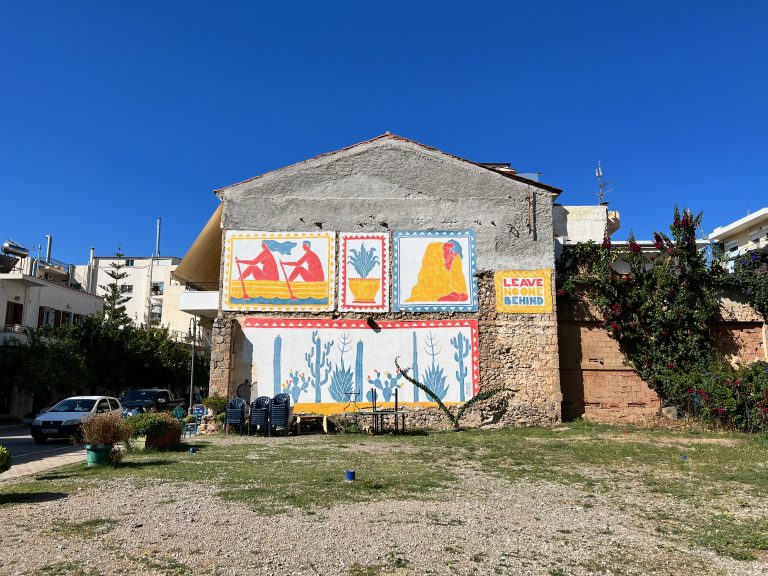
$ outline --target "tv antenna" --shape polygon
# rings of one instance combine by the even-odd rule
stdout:
[[[607,180],[603,180],[603,173],[600,161],[598,161],[598,165],[595,171],[595,174],[598,180],[599,191],[597,195],[599,204],[604,204],[604,199],[608,194],[614,190],[610,186],[612,182]]]

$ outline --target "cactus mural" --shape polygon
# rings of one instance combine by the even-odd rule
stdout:
[[[398,356],[409,368],[409,375],[418,376],[418,381],[430,387],[445,404],[468,402],[479,389],[479,361],[477,319],[462,319],[376,321],[379,329],[374,330],[365,319],[248,317],[240,319],[244,336],[251,344],[240,349],[251,357],[241,359],[240,364],[247,367],[267,388],[258,392],[271,395],[275,385],[278,391],[289,394],[299,410],[331,414],[349,409],[349,401],[365,402],[371,389],[375,391],[378,400],[390,405],[396,390],[404,403],[434,404],[434,398],[414,389],[414,385],[392,368],[394,359]]]
[[[348,333],[342,333],[337,346],[340,353],[340,364],[336,365],[333,371],[329,388],[330,395],[335,402],[345,402],[349,400],[349,395],[353,390],[353,372],[349,366],[345,366],[344,355],[351,350],[351,339]]]
[[[412,336],[412,377],[419,381],[418,353],[418,345],[417,340],[416,331],[413,331]],[[413,387],[414,397],[413,402],[419,402],[419,389],[415,386]]]
[[[424,385],[428,388],[438,397],[443,401],[448,391],[446,384],[447,376],[445,375],[443,367],[436,363],[436,357],[441,353],[437,345],[437,341],[431,330],[427,337],[427,345],[426,349],[427,353],[431,358],[431,365],[426,370],[424,374]]]
[[[368,382],[380,390],[383,401],[387,402],[391,401],[394,390],[400,386],[399,382],[402,376],[399,372],[394,374],[390,372],[386,372],[385,377],[385,381],[382,381],[382,373],[378,370],[374,370],[376,378],[372,379],[369,375],[367,379]],[[368,401],[372,401],[372,391],[369,391],[367,395]]]
[[[363,355],[364,345],[361,339],[357,342],[356,352],[355,373],[354,371],[356,399],[361,400],[363,396]]]
[[[299,401],[302,392],[309,390],[310,379],[306,378],[304,373],[299,373],[298,371],[290,370],[289,375],[285,382],[282,385],[282,391],[291,395],[294,404]]]
[[[282,382],[281,377],[281,363],[282,339],[279,334],[274,338],[273,351],[273,385],[274,395],[281,393],[281,386]]]
[[[333,339],[323,344],[318,334],[318,330],[314,330],[311,337],[313,346],[305,355],[305,359],[308,367],[310,376],[309,381],[315,389],[315,402],[320,404],[322,396],[322,388],[328,381],[329,375],[331,371],[331,362],[329,357],[329,353],[333,345]]]
[[[468,339],[459,332],[456,337],[450,339],[451,344],[456,350],[453,356],[455,361],[458,363],[458,368],[455,375],[460,388],[460,401],[464,402],[466,398],[466,378],[468,374],[468,370],[464,360],[469,354],[470,348]]]

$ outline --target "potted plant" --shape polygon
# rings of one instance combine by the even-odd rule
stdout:
[[[368,278],[368,276],[379,262],[379,256],[375,255],[376,248],[371,246],[370,250],[366,250],[364,242],[359,249],[350,249],[350,254],[348,262],[358,274],[359,278],[349,278],[349,287],[353,294],[355,303],[374,303],[380,284],[380,278]]]
[[[135,416],[131,416],[128,421],[133,431],[133,437],[145,436],[145,449],[160,449],[180,444],[181,439],[182,427],[181,423],[174,417],[167,413],[148,413]]]
[[[127,441],[131,436],[131,427],[121,416],[118,412],[99,413],[83,418],[81,431],[82,441],[86,448],[86,461],[88,466],[94,466],[108,463],[110,452],[115,444]]]

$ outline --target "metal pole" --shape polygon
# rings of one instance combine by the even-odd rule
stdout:
[[[197,321],[195,316],[190,319],[190,332],[192,336],[192,345],[191,368],[190,384],[189,397],[189,415],[192,415],[193,394],[194,372],[194,366],[196,339]]]

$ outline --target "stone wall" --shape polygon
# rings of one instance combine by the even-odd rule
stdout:
[[[597,320],[597,312],[580,303],[561,300],[559,304],[559,324],[560,381],[563,395],[562,415],[564,420],[580,417],[606,422],[643,420],[657,414],[660,407],[659,397],[637,374],[628,364],[618,345]],[[714,325],[716,344],[725,359],[735,365],[768,359],[765,340],[766,328],[756,313],[742,302],[726,297],[721,300],[721,320]]]
[[[495,310],[495,290],[492,272],[478,274],[480,312],[476,314],[460,313],[429,314],[428,318],[435,319],[463,317],[478,319],[480,336],[480,375],[481,389],[502,388],[517,390],[514,394],[503,393],[477,405],[466,413],[465,422],[468,427],[489,427],[550,425],[561,421],[561,402],[556,315],[525,315],[497,314]],[[232,350],[238,347],[238,338],[242,337],[237,319],[248,315],[237,313],[223,313],[215,324],[210,383],[211,393],[234,395],[234,368]],[[409,424],[439,428],[445,426],[444,418],[437,408],[415,409],[409,420]],[[391,313],[373,315],[378,320],[425,320],[425,314]],[[314,318],[368,318],[365,314],[337,312],[310,316]],[[261,317],[309,317],[308,313],[287,313],[273,314],[257,313]]]

